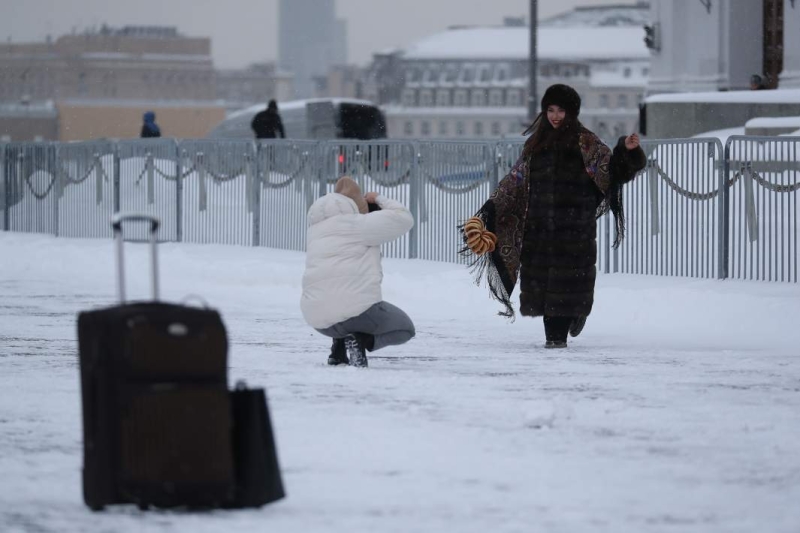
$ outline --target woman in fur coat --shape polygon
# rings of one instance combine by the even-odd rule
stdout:
[[[541,101],[541,112],[525,133],[531,133],[518,160],[477,214],[460,227],[465,246],[461,253],[472,258],[479,284],[485,273],[492,296],[505,305],[503,316],[514,317],[510,296],[520,276],[520,311],[523,316],[543,317],[547,348],[566,348],[568,335],[577,336],[593,306],[597,256],[596,219],[611,210],[615,218],[616,234],[614,246],[618,246],[624,236],[625,224],[622,201],[622,186],[633,179],[645,165],[646,159],[636,134],[620,138],[613,151],[578,121],[581,102],[578,93],[569,86],[558,84],[548,88]]]

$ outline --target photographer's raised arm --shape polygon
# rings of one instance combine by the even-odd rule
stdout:
[[[359,217],[359,232],[364,241],[369,245],[378,245],[395,240],[405,234],[413,227],[414,221],[410,211],[401,203],[381,195],[376,195],[375,202],[382,209]]]

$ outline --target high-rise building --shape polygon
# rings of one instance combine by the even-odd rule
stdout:
[[[310,98],[315,92],[314,78],[326,75],[328,70],[339,58],[341,47],[336,45],[343,31],[335,16],[335,0],[281,0],[279,7],[279,41],[280,67],[294,74],[295,98]]]
[[[336,27],[334,46],[335,51],[333,59],[333,66],[343,66],[347,65],[348,58],[347,49],[347,21],[343,19],[337,19],[335,29]]]

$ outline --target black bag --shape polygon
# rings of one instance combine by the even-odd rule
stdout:
[[[171,507],[176,506],[219,507],[234,497],[234,467],[232,449],[232,422],[230,398],[227,389],[227,335],[220,316],[216,311],[158,302],[158,290],[156,234],[159,223],[157,219],[143,215],[115,216],[113,223],[118,259],[119,305],[104,309],[80,313],[78,319],[78,333],[83,411],[84,448],[83,486],[85,503],[95,511],[109,504],[134,503],[144,508],[148,506]],[[122,234],[121,224],[125,219],[150,222],[153,302],[125,303]]]
[[[233,444],[235,463],[236,488],[233,503],[228,507],[259,507],[285,497],[278,461],[276,448],[264,389],[247,389],[243,382],[239,382],[234,390],[230,392],[233,421]]]

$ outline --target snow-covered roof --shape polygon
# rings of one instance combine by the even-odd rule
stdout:
[[[787,128],[791,127],[800,128],[800,116],[792,116],[790,117],[759,117],[748,120],[745,124],[745,128]]]
[[[646,98],[646,103],[762,103],[787,103],[800,104],[800,89],[781,89],[775,90],[707,92],[674,93],[653,95]]]
[[[649,78],[641,72],[643,67],[637,67],[632,69],[630,74],[627,78],[621,71],[607,71],[592,69],[590,76],[590,86],[597,87],[645,88]]]
[[[383,107],[384,113],[388,119],[395,116],[412,117],[422,116],[441,117],[466,116],[470,117],[479,116],[499,117],[512,116],[527,116],[527,108],[520,106],[513,106],[509,107],[503,106],[491,107],[487,106],[473,107],[451,107],[447,106],[437,107],[418,107],[394,105],[388,105]]]
[[[313,99],[307,99],[282,102],[277,102],[279,112],[286,110],[291,110],[305,107],[308,103],[331,102],[335,106],[344,103],[366,105],[376,105],[368,100],[349,98],[315,98]],[[260,103],[231,113],[227,117],[228,119],[238,117],[244,115],[251,115],[260,111],[266,109],[266,104]]]
[[[537,52],[540,60],[580,60],[649,59],[650,53],[644,42],[644,33],[642,27],[540,27],[537,36]],[[495,59],[520,60],[529,58],[529,27],[457,27],[424,38],[406,49],[404,56],[408,60]]]
[[[539,22],[540,26],[634,26],[641,27],[650,21],[650,7],[648,2],[640,2],[634,5],[618,5],[584,6],[578,7],[571,11],[553,16]]]

